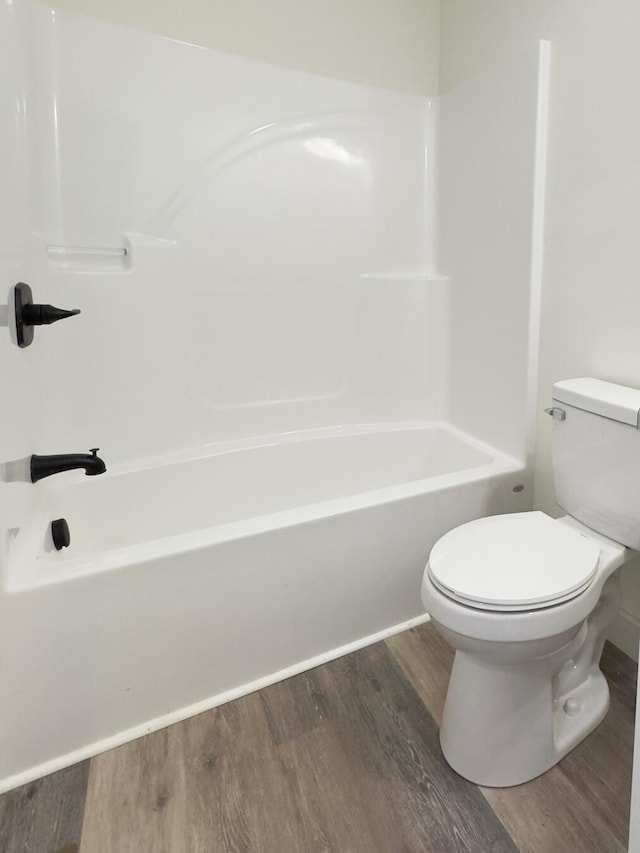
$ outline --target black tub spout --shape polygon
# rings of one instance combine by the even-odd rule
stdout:
[[[94,476],[106,472],[106,466],[103,460],[97,456],[98,448],[92,448],[89,453],[49,455],[32,455],[30,459],[30,468],[31,482],[35,483],[39,480],[60,472],[76,469],[84,468],[86,476]]]

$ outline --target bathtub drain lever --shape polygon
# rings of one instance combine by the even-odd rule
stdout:
[[[69,546],[71,540],[69,527],[65,518],[59,518],[51,521],[51,531],[52,539],[55,549],[59,551],[61,549]]]

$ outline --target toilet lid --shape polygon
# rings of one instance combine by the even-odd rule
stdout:
[[[590,584],[595,574],[600,554],[598,544],[541,512],[527,512],[483,518],[463,525],[444,535],[436,544],[430,554],[428,569],[431,580],[444,594],[476,608],[496,610],[529,610],[557,604],[576,596]]]

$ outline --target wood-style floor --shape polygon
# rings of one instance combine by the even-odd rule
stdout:
[[[512,789],[482,789],[460,778],[446,764],[439,749],[438,730],[453,653],[427,624],[98,756],[0,797],[0,853],[394,853],[466,851],[472,853],[623,853],[626,849],[632,757],[636,667],[627,657],[608,644],[601,664],[611,686],[611,711],[599,728],[557,766],[537,780]]]

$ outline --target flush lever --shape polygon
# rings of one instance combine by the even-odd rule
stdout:
[[[545,413],[553,417],[554,421],[559,422],[563,422],[566,418],[566,411],[558,407],[550,407],[543,409]]]

